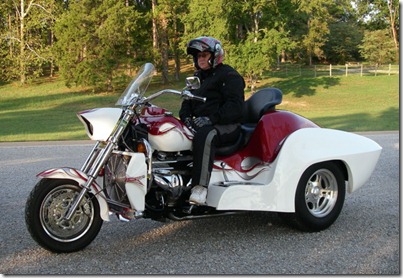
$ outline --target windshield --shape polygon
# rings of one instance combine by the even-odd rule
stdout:
[[[133,104],[136,100],[142,97],[146,91],[149,84],[155,72],[155,68],[153,64],[149,63],[145,63],[140,69],[137,74],[130,83],[125,90],[116,103],[116,105],[124,106],[128,106]]]

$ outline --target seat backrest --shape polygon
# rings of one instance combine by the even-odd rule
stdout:
[[[282,91],[277,88],[264,88],[256,92],[248,99],[244,103],[244,108],[243,123],[257,123],[263,114],[269,111],[274,109],[276,105],[280,104],[282,101]]]

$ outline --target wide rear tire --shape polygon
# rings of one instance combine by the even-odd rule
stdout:
[[[92,242],[99,232],[103,222],[100,213],[99,204],[96,198],[91,194],[87,193],[69,221],[63,218],[70,205],[80,192],[82,190],[75,181],[60,179],[41,179],[35,186],[31,192],[26,203],[25,212],[25,219],[28,230],[34,240],[44,248],[53,252],[72,252],[80,250],[86,247]]]
[[[280,213],[281,218],[288,224],[293,227],[304,231],[313,232],[324,230],[333,224],[338,217],[342,209],[344,203],[346,187],[343,173],[337,163],[329,161],[312,165],[302,175],[298,184],[295,197],[295,213]]]

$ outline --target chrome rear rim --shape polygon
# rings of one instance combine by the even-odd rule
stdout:
[[[306,186],[305,191],[305,202],[309,212],[314,216],[319,218],[324,217],[330,213],[334,207],[336,203],[338,194],[338,186],[336,178],[332,172],[326,169],[319,169],[311,175]]]

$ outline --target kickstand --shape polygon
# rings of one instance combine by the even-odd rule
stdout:
[[[184,213],[191,214],[192,212],[192,208],[193,210],[194,206],[192,203],[189,208],[189,209],[186,210],[185,208]]]

